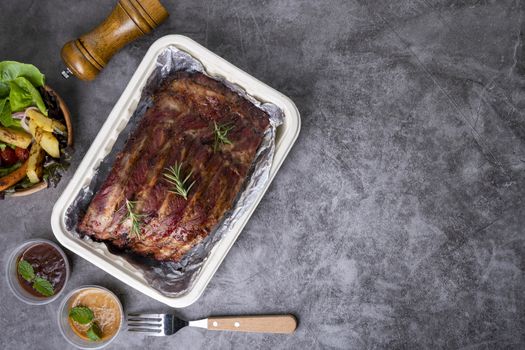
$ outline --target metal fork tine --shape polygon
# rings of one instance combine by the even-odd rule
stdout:
[[[128,313],[128,317],[136,317],[153,318],[162,318],[166,315],[162,314],[148,314],[132,313]]]
[[[127,331],[129,332],[144,333],[148,335],[149,336],[164,336],[164,333],[159,329],[140,328],[128,328]]]
[[[137,317],[128,317],[128,323],[129,321],[144,322],[158,322],[158,323],[162,322],[162,318],[155,318]]]
[[[132,332],[143,333],[149,336],[168,336],[173,334],[182,328],[188,325],[188,322],[180,319],[171,314],[151,314],[129,313],[127,320],[128,331]]]
[[[134,326],[129,325],[128,328],[128,330],[135,329],[145,330],[154,332],[158,332],[162,331],[162,328],[160,327],[155,326],[151,327],[139,325],[137,326],[134,325]]]
[[[162,325],[162,323],[156,323],[138,322],[128,322],[128,327],[138,327],[142,328],[147,327],[151,327],[157,329],[161,329]]]

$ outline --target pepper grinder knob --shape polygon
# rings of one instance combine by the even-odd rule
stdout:
[[[110,14],[98,27],[74,40],[65,44],[62,49],[61,56],[67,67],[61,75],[68,78],[70,73],[83,80],[93,80],[107,64],[114,54],[124,46],[154,29],[168,17],[168,12],[158,0],[119,0],[116,6]]]

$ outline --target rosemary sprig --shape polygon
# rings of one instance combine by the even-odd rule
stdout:
[[[144,215],[135,213],[134,211],[135,209],[136,201],[130,201],[126,198],[126,208],[128,213],[126,217],[126,218],[131,220],[131,225],[130,234],[140,239],[141,237],[141,230],[140,228],[141,224],[141,220]]]
[[[166,172],[164,174],[165,179],[174,187],[169,191],[181,196],[186,200],[189,192],[192,187],[195,183],[195,181],[188,185],[187,183],[191,176],[193,171],[189,172],[185,178],[182,174],[182,163],[178,164],[177,161],[173,166],[166,168]]]
[[[213,148],[215,153],[218,150],[221,144],[224,145],[226,144],[231,145],[232,143],[227,137],[229,131],[233,129],[235,125],[225,124],[217,124],[214,120],[214,133],[215,139]]]

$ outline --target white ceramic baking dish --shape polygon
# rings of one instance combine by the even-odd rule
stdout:
[[[51,219],[52,229],[58,241],[64,246],[130,286],[155,299],[175,308],[185,307],[195,302],[201,295],[252,214],[294,143],[300,131],[300,115],[294,103],[287,97],[251,76],[213,53],[194,41],[184,36],[176,35],[167,35],[153,43],[108,117],[65,190],[54,206]],[[263,102],[270,102],[281,108],[285,115],[284,123],[277,129],[275,155],[270,171],[270,179],[252,206],[220,240],[216,243],[195,279],[191,288],[183,296],[169,297],[162,294],[148,285],[141,272],[120,257],[110,253],[105,245],[99,242],[95,248],[68,231],[66,227],[66,212],[81,189],[89,184],[99,164],[111,150],[119,134],[123,130],[134,111],[140,98],[142,89],[154,68],[157,56],[167,47],[172,45],[190,54],[201,62],[209,75],[221,77],[245,89],[247,93]]]

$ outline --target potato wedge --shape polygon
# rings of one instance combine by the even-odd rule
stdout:
[[[29,134],[23,131],[8,128],[0,127],[0,141],[2,141],[24,149],[26,149],[31,144],[32,138]]]
[[[41,128],[31,119],[28,123],[31,132],[36,142],[41,145],[42,148],[50,155],[55,158],[60,158],[59,142],[54,135],[50,132],[45,131]]]
[[[28,159],[17,169],[9,174],[2,177],[0,177],[0,191],[4,191],[4,190],[8,189],[20,181],[25,177],[27,172],[29,159]]]
[[[27,111],[28,118],[35,123],[39,127],[48,132],[52,132],[56,131],[60,133],[66,133],[67,129],[63,124],[58,121],[45,116],[35,109],[31,109]]]
[[[59,142],[58,141],[55,136],[51,133],[46,131],[41,131],[41,133],[39,143],[42,147],[51,157],[56,158],[60,158]]]
[[[53,132],[52,121],[52,119],[45,116],[35,109],[30,109],[26,111],[27,116],[28,116],[30,121],[34,123],[37,126],[47,131]]]
[[[30,132],[34,139],[38,126],[34,121],[30,120],[28,122],[28,126],[30,130]]]
[[[43,162],[45,153],[41,146],[35,142],[31,148],[28,160],[27,161],[27,171],[26,173],[31,183],[36,183],[41,181],[42,174],[43,170]]]

